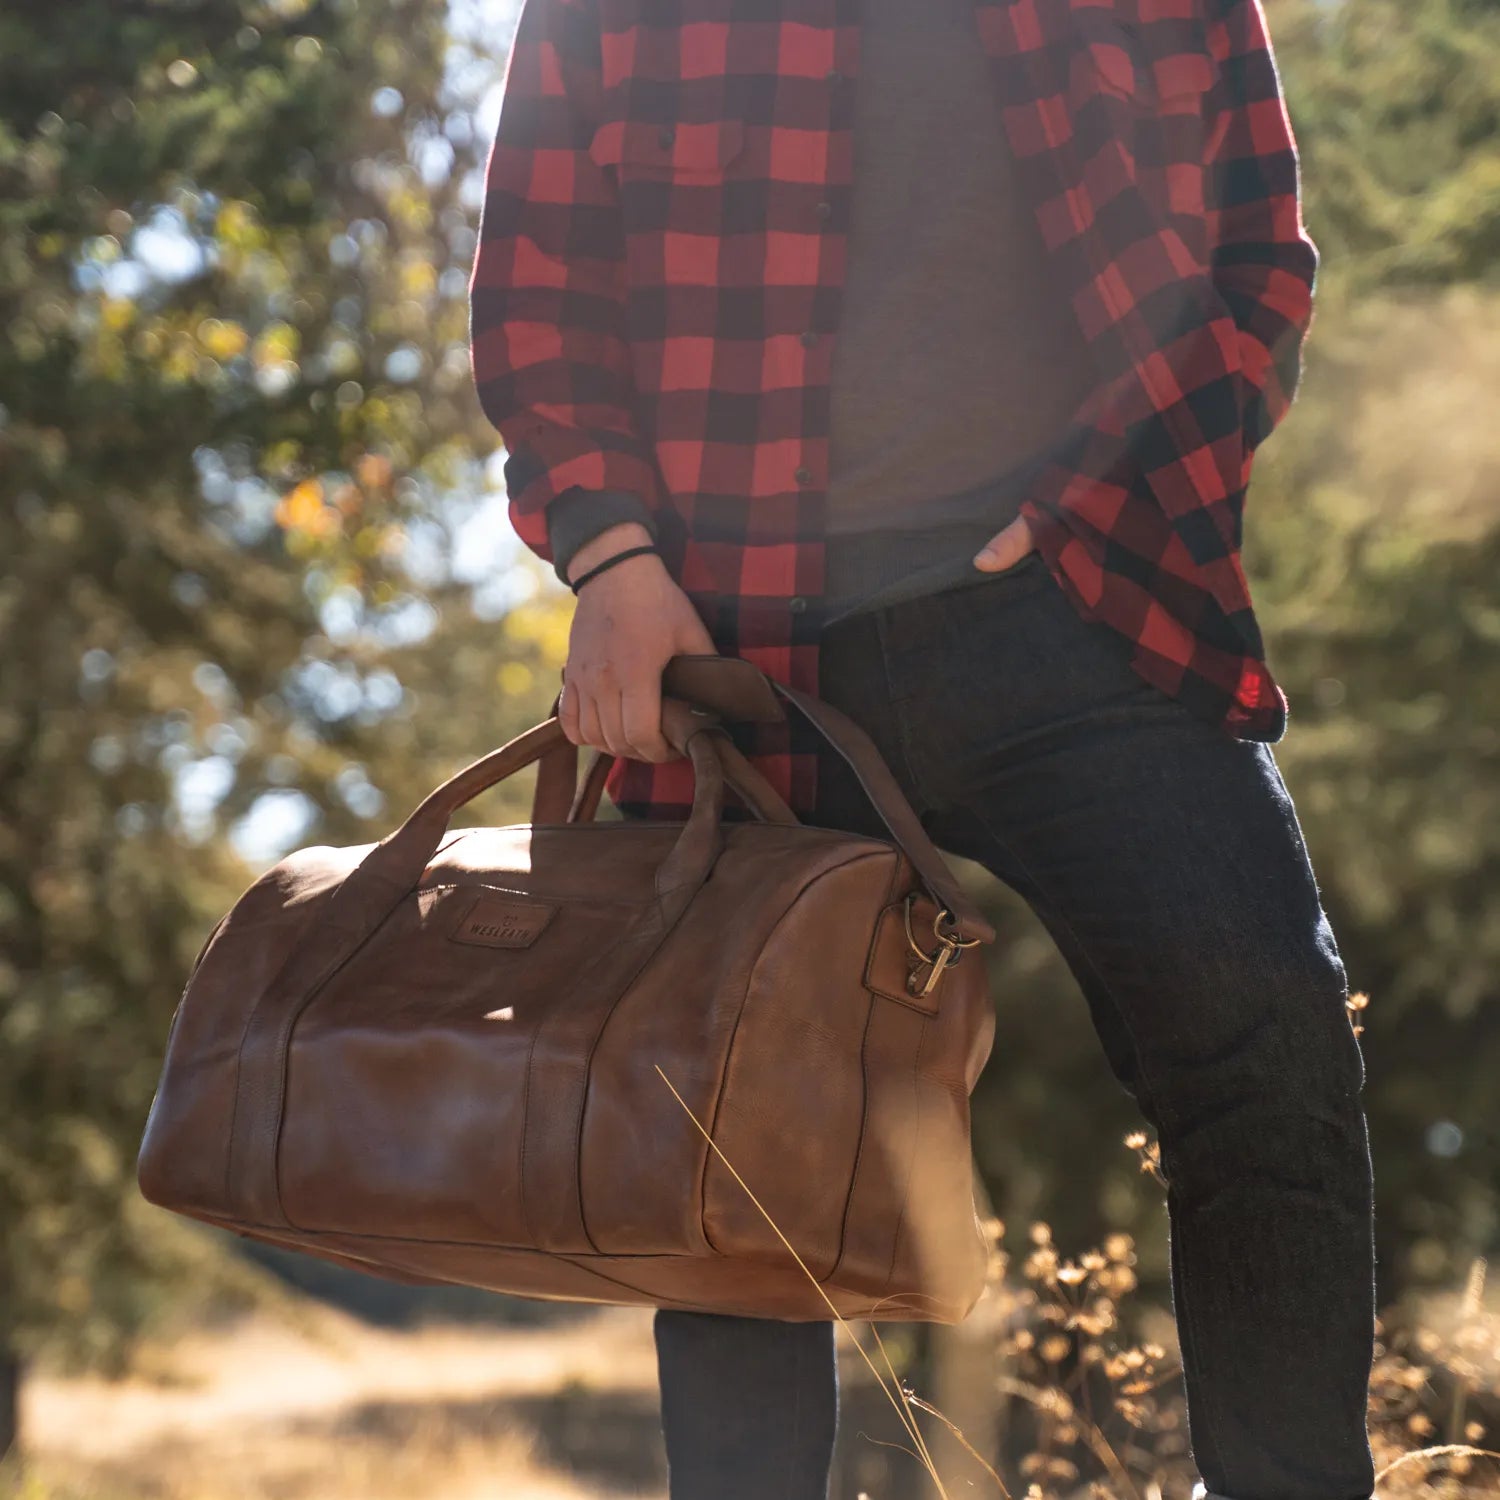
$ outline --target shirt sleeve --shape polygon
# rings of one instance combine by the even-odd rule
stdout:
[[[1238,328],[1246,456],[1266,438],[1289,409],[1300,381],[1303,345],[1310,326],[1318,252],[1302,221],[1299,157],[1261,0],[1216,0],[1211,36],[1220,71],[1221,106],[1209,136],[1208,161],[1210,231],[1214,248],[1211,275]]]
[[[653,541],[660,539],[655,517],[642,505],[638,496],[628,491],[591,491],[572,486],[548,503],[546,510],[547,533],[556,575],[564,584],[568,583],[567,569],[577,551],[609,527],[625,522],[636,522],[644,526]]]
[[[600,37],[593,0],[523,0],[505,72],[497,131],[487,159],[477,248],[469,285],[470,362],[481,408],[504,439],[509,516],[521,540],[543,560],[554,562],[546,517],[548,503],[569,488],[630,493],[648,515],[660,508],[659,476],[651,452],[637,429],[635,390],[625,326],[625,273],[621,213],[614,176],[589,155],[601,107]]]

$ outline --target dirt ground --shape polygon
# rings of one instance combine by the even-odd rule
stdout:
[[[445,1323],[401,1331],[378,1327],[319,1301],[296,1298],[283,1312],[260,1312],[141,1351],[134,1377],[119,1381],[32,1372],[22,1384],[22,1442],[28,1460],[18,1488],[0,1476],[0,1500],[666,1500],[666,1482],[651,1311],[620,1306],[578,1311],[567,1319],[521,1324]],[[906,1500],[931,1493],[886,1397],[869,1378],[856,1349],[840,1335],[840,1433],[829,1493],[839,1500]],[[982,1343],[957,1343],[940,1406],[982,1429],[982,1413],[963,1411],[964,1395],[985,1385]],[[958,1495],[991,1493],[955,1448],[942,1461]],[[903,1334],[889,1324],[884,1333],[892,1351]]]
[[[35,1375],[24,1386],[21,1430],[30,1461],[20,1493],[27,1500],[441,1500],[596,1500],[665,1495],[649,1312],[612,1308],[562,1327],[384,1331],[320,1308],[296,1328],[261,1317],[186,1338],[153,1356],[150,1375],[120,1382]]]

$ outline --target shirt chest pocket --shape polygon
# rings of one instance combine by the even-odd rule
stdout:
[[[1158,0],[1125,0],[1117,9],[1079,3],[1071,10],[1066,85],[1072,122],[1103,195],[1128,185],[1139,189],[1146,204],[1165,222],[1171,222],[1179,239],[1200,262],[1206,257],[1207,155],[1214,123],[1221,106],[1221,73],[1197,15],[1164,14]]]
[[[1144,21],[1129,25],[1098,6],[1078,6],[1070,16],[1075,42],[1070,59],[1069,90],[1075,101],[1085,103],[1091,95],[1102,94],[1138,110],[1166,115],[1203,114],[1206,98],[1218,82],[1218,68],[1198,21]]]
[[[680,120],[662,123],[632,118],[618,118],[605,121],[595,132],[588,150],[597,165],[614,169],[621,181],[640,179],[710,183],[723,176],[743,150],[745,142],[745,122],[731,115],[700,122]]]

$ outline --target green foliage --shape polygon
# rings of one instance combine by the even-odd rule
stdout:
[[[1500,8],[1486,0],[1287,0],[1270,11],[1302,148],[1309,221],[1332,270],[1363,285],[1490,280],[1500,251]]]
[[[476,481],[463,290],[471,228],[461,186],[474,161],[469,99],[445,75],[445,9],[437,3],[244,3],[217,5],[89,4],[11,9],[0,23],[0,637],[0,1349],[50,1347],[108,1363],[157,1306],[164,1278],[200,1262],[134,1194],[134,1159],[176,994],[199,942],[251,875],[226,835],[271,792],[308,809],[305,840],[359,841],[376,802],[364,763],[411,739],[412,704],[389,669],[393,640],[415,655],[437,620],[401,565],[408,525],[452,487]],[[479,627],[452,580],[429,590],[457,626]],[[330,600],[357,625],[328,633]]]

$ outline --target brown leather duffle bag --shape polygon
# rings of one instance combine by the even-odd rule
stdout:
[[[740,658],[676,656],[663,674],[663,730],[693,765],[696,795],[686,820],[594,819],[611,757],[597,753],[580,788],[577,751],[554,716],[458,773],[377,844],[307,848],[282,859],[243,894],[205,942],[177,1010],[137,1166],[141,1190],[153,1203],[236,1232],[402,1281],[459,1283],[537,1298],[671,1307],[798,1320],[844,1317],[958,1322],[982,1293],[988,1254],[974,1204],[968,1098],[992,1046],[994,1020],[981,946],[995,934],[958,885],[867,735],[831,705],[778,683]],[[724,720],[779,720],[792,703],[853,766],[891,840],[803,824],[732,742]],[[532,823],[449,830],[449,820],[471,797],[538,762]],[[726,785],[754,815],[723,819]]]

